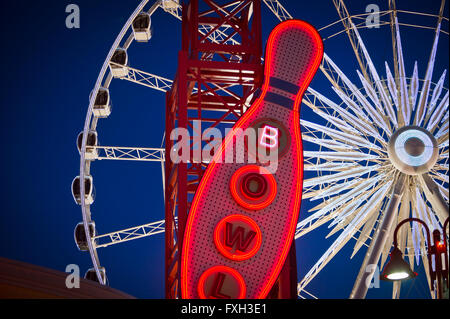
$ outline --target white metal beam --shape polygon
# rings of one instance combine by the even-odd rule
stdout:
[[[109,160],[127,160],[138,161],[161,162],[165,161],[165,148],[150,148],[128,147],[102,146],[96,146],[94,150],[97,150],[98,155],[95,159],[102,160],[106,159]]]

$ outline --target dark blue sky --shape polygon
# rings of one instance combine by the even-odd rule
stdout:
[[[63,271],[68,264],[78,264],[83,272],[92,266],[88,254],[78,251],[73,240],[73,228],[81,219],[80,209],[73,201],[70,189],[71,180],[79,173],[79,156],[74,142],[84,123],[89,96],[104,60],[117,34],[140,1],[72,0],[25,1],[2,1],[0,5],[2,38],[1,63],[1,137],[4,148],[2,155],[2,212],[0,216],[0,256],[19,260]],[[97,197],[92,209],[99,234],[163,219],[161,167],[154,163],[101,161],[93,163],[92,167]],[[110,118],[100,121],[98,130],[100,145],[159,147],[164,128],[164,94],[127,82],[115,80],[110,87],[114,109]],[[106,268],[111,286],[141,298],[162,298],[164,294],[164,235],[160,235],[102,249],[99,253],[101,262]],[[160,10],[152,17],[154,36],[149,44],[133,44],[129,51],[130,65],[171,79],[175,74],[181,27],[178,21]],[[348,298],[363,257],[362,250],[350,261],[353,243],[349,243],[307,288],[321,298]],[[319,28],[337,20],[338,16],[330,0],[305,1],[283,0],[283,4],[295,18],[306,20]],[[334,238],[324,239],[329,230],[325,226],[297,241],[299,276],[303,276],[332,242]],[[419,74],[423,76],[432,41],[432,32],[425,30],[416,33],[406,28],[403,37],[407,73],[412,74],[414,60],[419,60]],[[390,35],[387,29],[361,31],[377,67],[383,71],[385,59],[392,65]],[[325,42],[325,50],[356,83],[356,63],[346,36],[341,36]],[[398,0],[398,9],[438,13],[440,1]],[[416,280],[403,286],[402,297],[426,298],[426,281],[422,272]],[[81,29],[65,28],[65,7],[72,2],[78,4],[81,11]],[[434,81],[448,66],[448,37],[441,39]],[[370,0],[346,1],[351,14],[363,13],[368,4],[375,3],[386,10],[387,1]],[[263,10],[264,42],[277,21],[264,6]],[[390,298],[390,283],[381,283],[381,288],[369,290],[368,298]],[[317,77],[311,86],[338,101],[323,78]],[[304,204],[301,214],[309,208]]]

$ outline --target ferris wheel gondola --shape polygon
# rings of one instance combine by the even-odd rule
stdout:
[[[96,131],[90,131],[87,138],[85,156],[87,160],[91,160],[96,158],[98,155],[98,151],[97,153],[96,147],[98,144],[98,135]],[[81,150],[83,137],[83,132],[80,132],[77,138],[77,148],[80,154],[81,154]]]
[[[135,40],[139,42],[148,42],[151,38],[152,35],[151,30],[151,17],[148,13],[144,12],[141,12],[134,20],[132,26]]]
[[[102,87],[98,90],[93,107],[93,113],[95,117],[100,118],[106,118],[111,114],[112,108],[112,107],[110,99],[109,89],[107,88]]]
[[[84,183],[81,183],[81,179],[80,176],[76,176],[72,182],[72,186],[71,187],[74,200],[78,205],[81,205],[83,201],[85,205],[90,205],[94,202],[95,198],[95,191],[93,183],[93,177],[91,176],[84,176]],[[82,196],[83,192],[81,191],[82,187],[84,190],[84,196]]]

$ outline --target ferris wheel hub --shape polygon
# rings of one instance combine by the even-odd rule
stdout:
[[[388,144],[388,153],[391,163],[400,171],[408,175],[420,175],[429,171],[435,164],[438,158],[438,145],[436,140],[432,134],[423,128],[416,126],[405,126],[396,131],[392,136]]]

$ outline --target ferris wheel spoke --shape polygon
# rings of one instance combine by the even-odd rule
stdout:
[[[346,207],[347,206],[342,206],[356,197],[361,195],[368,191],[375,186],[381,179],[385,177],[384,174],[379,174],[378,176],[371,178],[373,179],[364,180],[355,187],[349,188],[350,190],[346,193],[339,196],[332,197],[327,201],[323,202],[316,206],[312,208],[309,212],[319,210],[312,216],[323,216],[331,212],[335,215],[341,214]],[[357,183],[356,179],[354,183]]]
[[[410,89],[409,93],[411,98],[411,106],[412,112],[414,112],[416,107],[417,98],[419,90],[418,68],[418,66],[417,61],[415,61],[414,66],[413,74],[411,79],[410,82]]]
[[[165,220],[161,220],[154,222],[150,223],[125,229],[105,234],[92,237],[93,242],[96,248],[100,248],[122,243],[129,241],[163,233],[165,230]]]
[[[306,134],[302,135],[303,142],[309,142],[335,151],[355,150],[358,149],[354,146],[351,146],[347,144],[342,143],[336,140],[322,139],[314,137],[312,137]]]
[[[356,242],[353,248],[353,250],[350,258],[352,259],[360,249],[364,246],[369,246],[365,243],[372,240],[371,234],[375,227],[375,223],[379,220],[379,215],[377,214],[373,214],[373,216],[368,219],[363,228],[359,234],[359,235],[356,239],[355,237]]]
[[[343,180],[347,180],[358,176],[363,176],[371,172],[380,168],[380,165],[374,165],[366,167],[361,166],[341,172],[333,174],[329,174],[308,179],[304,180],[303,187],[309,187],[318,184],[322,184],[327,183],[329,184],[338,182]]]
[[[426,175],[421,175],[418,179],[419,184],[418,184],[422,191],[425,195],[439,219],[442,224],[444,223],[445,219],[449,217],[448,205],[448,201],[444,199],[440,191],[438,184],[434,181],[433,177]]]
[[[353,200],[343,205],[343,209],[340,214],[338,214],[328,226],[328,228],[332,228],[331,231],[324,237],[327,239],[329,238],[339,231],[343,229],[350,223],[354,216],[356,216],[364,208],[360,205],[363,198],[367,199],[373,192],[373,189],[371,193],[364,193],[359,196],[357,200]],[[352,235],[352,238],[356,239],[355,235]]]
[[[381,101],[373,86],[369,84],[369,83],[364,77],[359,70],[356,70],[357,74],[361,82],[366,93],[372,102],[376,107],[376,110],[382,114],[386,114]],[[390,121],[392,122],[394,127],[398,127],[397,119],[394,115],[393,117],[390,117]],[[388,114],[394,111],[387,110]],[[379,136],[377,130],[375,136]]]
[[[385,116],[381,114],[376,110],[366,101],[367,104],[361,104],[364,106],[362,107],[348,96],[337,89],[333,88],[333,89],[350,109],[355,110],[364,108],[366,110],[370,117],[364,116],[368,127],[371,127],[372,130],[376,130],[373,124],[375,124],[379,127],[384,129],[388,135],[392,133],[391,129],[386,125]],[[383,140],[378,133],[374,136],[379,140]]]
[[[364,109],[368,114],[376,123],[379,127],[386,131],[389,136],[392,132],[388,124],[389,121],[383,111],[378,110],[378,112],[373,108],[371,104],[361,93],[345,74],[327,54],[324,54],[324,61],[323,65],[328,65],[328,68],[324,67],[321,68],[324,73],[333,85],[333,89],[356,115],[364,120],[368,117],[361,111]],[[338,75],[338,79],[334,79],[328,70],[331,69]],[[362,109],[350,96],[355,96],[359,104],[364,106]],[[339,80],[343,82],[343,86],[339,84]],[[343,88],[344,84],[347,89]],[[366,120],[367,122],[371,122]]]
[[[449,92],[448,90],[446,94],[444,97],[436,108],[434,112],[432,113],[428,122],[427,129],[428,131],[433,132],[435,131],[438,125],[442,120],[444,118],[444,114],[447,112],[448,115],[449,105]]]
[[[445,145],[446,142],[449,138],[449,124],[448,120],[446,121],[445,121],[437,133],[435,134],[435,138],[436,138],[439,145]],[[447,158],[448,158],[448,150],[443,150],[440,155],[440,159]]]
[[[419,264],[419,258],[423,257],[421,258],[425,265],[428,261],[425,253],[428,249],[427,244],[425,230],[421,225],[414,223],[411,228],[407,228],[408,234],[408,245],[410,249],[408,250],[410,263],[412,267],[415,259],[417,264]],[[426,222],[427,225],[431,226],[435,229],[439,229],[441,227],[436,220],[434,215],[430,208],[426,205],[421,191],[416,187],[416,195],[413,199],[414,204],[416,204],[418,209],[412,211],[412,216],[420,219]],[[430,290],[430,276],[429,267],[425,266],[424,269],[429,284],[428,286]],[[429,290],[432,297],[433,295],[433,291]],[[412,253],[409,253],[411,251],[412,249]]]
[[[330,212],[329,210],[320,210],[317,212],[313,213],[299,222],[297,225],[295,238],[298,238],[313,230],[334,218],[339,212],[339,209]],[[363,180],[355,179],[343,186],[337,185],[325,187],[320,186],[319,190],[314,190],[308,189],[304,190],[304,194],[303,198],[307,198],[314,197],[310,200],[315,200],[325,194],[330,197],[334,195],[339,192],[348,190],[357,186],[361,184]],[[317,209],[321,208],[325,205],[325,201],[324,203],[318,205]],[[314,211],[314,209],[311,209],[307,212],[309,213]]]
[[[311,201],[319,200],[320,199],[331,198],[341,192],[344,192],[351,188],[353,188],[361,184],[363,180],[362,179],[358,179],[354,179],[349,181],[344,185],[340,185],[340,187],[338,187],[338,185],[331,184],[327,186],[321,185],[322,186],[318,189],[314,189],[312,186],[311,188],[306,190],[305,192],[309,195],[308,198],[311,198]]]
[[[370,200],[345,229],[309,271],[298,285],[298,291],[302,290],[326,265],[354,235],[361,226],[368,218],[374,212],[378,211],[378,207],[383,200],[385,195],[391,189],[391,184],[387,183],[372,196]]]
[[[165,148],[150,148],[128,147],[102,146],[96,146],[95,149],[97,153],[96,159],[101,160],[128,160],[137,161],[160,162],[165,162]]]
[[[292,19],[292,17],[289,13],[282,5],[279,0],[263,0],[266,5],[278,19],[279,21],[283,21],[287,20]]]
[[[415,192],[414,187],[405,187],[403,195],[400,202],[399,211],[397,219],[397,224],[406,218],[410,217],[410,207],[414,202],[415,198],[413,193]],[[407,251],[410,264],[414,263],[414,253],[410,253],[413,248],[414,250],[412,239],[412,233],[411,228],[407,227],[400,229],[397,236],[398,237],[399,249],[404,252],[408,246],[408,251]],[[383,264],[388,256],[390,247],[391,239],[390,241],[390,237],[386,242],[386,246],[381,259],[381,264]]]
[[[398,117],[403,119],[405,125],[409,125],[412,112],[410,101],[407,91],[406,75],[401,38],[397,17],[396,16],[394,22],[395,26],[396,38],[395,36],[396,42],[397,65],[396,67],[399,73],[398,85],[399,89],[399,100],[400,106],[398,114]]]
[[[423,240],[421,240],[421,233],[423,229],[422,225],[417,225],[417,223],[413,223],[410,236],[412,243],[412,253],[417,263],[419,262],[419,258],[422,245],[423,247]],[[412,211],[412,217],[418,218],[424,221],[428,225],[432,225],[426,213],[426,206],[421,194],[418,188],[416,188],[415,197],[415,202],[414,202],[416,209]]]
[[[126,76],[120,78],[120,79],[129,81],[138,84],[160,91],[165,92],[169,91],[171,89],[173,82],[172,80],[156,75],[131,67],[127,67],[128,71]]]
[[[299,291],[298,292],[298,297],[301,299],[307,299],[307,297],[303,296],[302,293],[306,294],[309,297],[315,299],[319,299],[318,297],[313,294],[309,292],[304,289],[303,289]]]
[[[369,198],[378,190],[388,183],[380,183],[372,188],[372,189],[361,192],[350,201],[345,209],[343,209],[329,225],[328,228],[335,226],[334,229],[325,237],[327,238],[333,235],[338,231],[342,229],[348,225],[354,217],[356,215],[359,213],[359,210],[363,209],[363,203],[369,202]]]
[[[352,144],[357,146],[375,150],[382,150],[379,146],[372,143],[368,140],[354,134],[350,134],[330,128],[314,123],[305,120],[301,120],[301,125],[308,128],[313,130],[317,130],[324,133],[333,139],[346,143]]]
[[[447,187],[444,185],[438,184],[438,189],[439,187],[440,192],[444,198],[448,203],[449,200],[449,190],[447,185]]]
[[[439,172],[435,172],[435,176],[433,176],[437,179],[446,183],[449,183],[449,176],[447,174],[443,174]]]
[[[426,205],[425,198],[425,194],[421,191],[419,187],[415,187],[415,192],[416,198],[415,198],[417,206],[417,210],[412,213],[416,214],[418,218],[423,220],[425,221],[427,225],[432,225],[433,229],[437,229],[440,227],[435,215],[432,211],[430,207]],[[417,253],[418,254],[420,253],[420,249]],[[417,261],[418,263],[418,258]]]
[[[433,74],[435,61],[439,39],[441,24],[439,23],[436,30],[432,49],[428,63],[424,82],[421,93],[419,99],[416,113],[414,123],[416,125],[420,125],[424,119],[426,110],[425,110],[429,95],[429,91],[431,86],[431,82]]]
[[[304,103],[306,104],[311,107],[311,108],[316,114],[320,116],[328,122],[336,127],[340,128],[340,130],[349,134],[355,134],[359,135],[360,133],[353,127],[348,124],[348,123],[341,119],[331,115],[318,108],[314,105],[310,104],[308,102]],[[317,136],[305,125],[303,125],[304,120],[300,119],[300,124],[306,128],[307,128],[307,132],[305,132],[305,135],[309,134],[313,134],[311,135],[315,137]],[[320,132],[316,130],[315,132]]]
[[[352,99],[348,96],[344,94],[341,90],[336,90],[336,86],[334,89],[349,107],[352,106],[352,110],[360,109],[364,109],[370,116],[378,126],[382,128],[390,135],[391,131],[385,119],[385,115],[383,110],[375,110],[371,104],[348,78],[337,66],[328,56],[324,56],[324,59],[327,59],[329,63],[335,70],[339,74],[341,78],[356,98],[359,104],[359,105]]]
[[[443,163],[441,164],[437,164],[435,168],[436,171],[445,171],[445,173],[448,173],[449,168],[449,164],[447,163]],[[448,142],[447,145],[445,146],[448,146]]]
[[[375,79],[372,79],[367,71],[368,65],[367,61],[361,53],[361,49],[359,38],[357,32],[355,33],[356,29],[352,21],[352,17],[349,13],[345,4],[343,0],[333,0],[334,5],[337,11],[346,32],[353,49],[355,55],[361,70],[365,78],[371,83],[373,83]]]
[[[437,102],[440,97],[444,87],[444,82],[447,74],[447,70],[444,70],[442,74],[434,88],[431,97],[429,105],[428,104],[425,120],[424,124],[425,123],[429,122],[430,117],[436,114],[436,110]]]
[[[364,115],[357,110],[357,111],[360,116],[355,116],[345,109],[345,108],[338,105],[310,87],[309,87],[302,102],[311,108],[315,112],[334,125],[339,128],[353,132],[363,132],[368,135],[375,137],[381,143],[385,143],[384,139],[380,136],[378,132],[371,124],[364,120]],[[341,120],[328,114],[321,110],[322,108],[331,109],[344,120]],[[319,106],[317,102],[321,102]],[[349,126],[352,125],[353,129]]]
[[[385,89],[382,84],[380,77],[374,65],[366,47],[358,31],[353,24],[351,27],[356,37],[359,46],[363,56],[366,61],[368,68],[370,72],[370,76],[374,80],[370,81],[368,76],[364,76],[369,86],[375,85],[381,98],[383,104],[389,118],[396,125],[396,114],[391,103],[389,102],[389,98],[387,93]],[[383,110],[382,108],[379,111]]]
[[[333,161],[361,161],[376,160],[379,158],[377,155],[373,155],[360,152],[337,152],[315,151],[304,151],[304,157],[313,158],[318,158],[322,160]]]
[[[397,89],[397,85],[391,71],[387,62],[385,62],[386,73],[387,77],[388,88],[393,101],[397,109],[400,110],[399,95],[399,93]]]
[[[424,265],[424,269],[428,283],[428,289],[430,289],[430,276],[428,264],[428,258],[426,258],[427,242],[425,239],[425,230],[420,224],[420,226],[415,223],[411,226],[413,227],[404,228],[399,232],[398,237],[402,242],[406,242],[406,248],[403,244],[400,248],[403,253],[406,249],[410,265],[412,268],[415,258],[418,265],[420,256]],[[417,209],[412,211],[412,216],[420,219],[426,222],[427,225],[438,225],[434,214],[429,206],[425,202],[426,194],[422,192],[419,186],[418,186],[408,194],[410,195],[407,202],[404,206],[407,204],[406,213],[401,220],[399,217],[399,222],[408,217],[409,211],[409,205],[413,205]],[[431,297],[434,293],[430,290]],[[431,220],[427,217],[431,217]]]
[[[359,164],[355,163],[345,163],[327,162],[319,164],[311,163],[310,164],[310,160],[306,159],[305,160],[304,170],[307,171],[315,171],[319,172],[326,171],[342,171],[354,168],[359,167]]]
[[[449,112],[446,112],[442,121],[443,124],[446,120],[448,124],[449,114]]]

